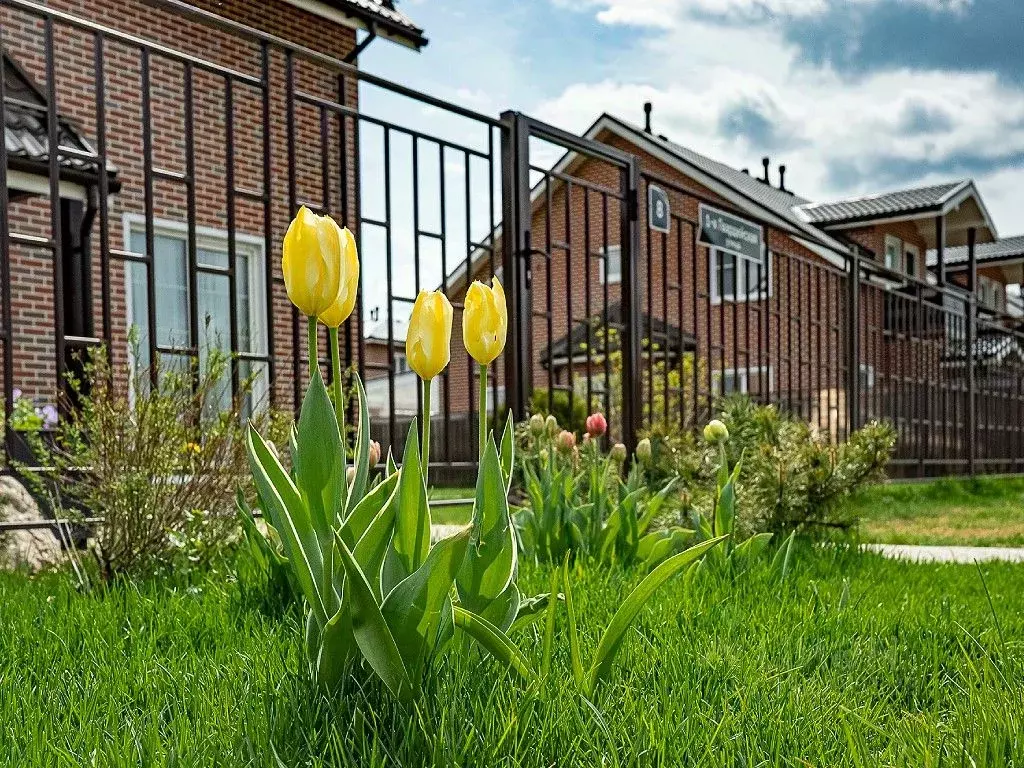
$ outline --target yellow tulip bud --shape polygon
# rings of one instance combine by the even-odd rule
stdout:
[[[504,291],[498,279],[494,276],[491,289],[479,281],[474,281],[467,292],[463,317],[463,338],[465,346],[470,355],[481,365],[488,365],[499,356],[505,346],[507,330],[507,311]]]
[[[453,309],[447,297],[441,291],[428,291],[422,290],[419,294],[414,304],[409,323],[406,341],[406,358],[410,367],[424,380],[430,380],[440,373],[449,363]]]
[[[282,270],[289,299],[307,316],[317,316],[329,308],[337,300],[341,287],[341,250],[340,229],[331,218],[318,216],[302,205],[286,232],[283,243]]]
[[[323,324],[332,328],[337,328],[350,316],[355,306],[359,285],[360,266],[357,248],[352,232],[347,228],[339,228],[339,238],[341,246],[340,265],[340,290],[336,300],[327,310],[320,313],[319,318]],[[333,224],[333,220],[327,218]]]

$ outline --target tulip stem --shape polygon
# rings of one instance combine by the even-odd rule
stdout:
[[[487,365],[481,364],[479,369],[479,458],[482,463],[484,454],[487,437]]]
[[[318,355],[317,320],[317,316],[308,316],[307,321],[308,345],[309,367],[309,377],[311,382],[314,377],[314,373],[318,371],[319,366]]]
[[[421,443],[421,471],[423,478],[424,485],[429,491],[428,479],[430,450],[431,404],[432,380],[422,379],[423,403],[423,407],[421,431],[422,436]]]
[[[329,327],[328,330],[332,369],[332,386],[334,398],[335,413],[343,447],[347,455],[347,439],[345,423],[345,414],[342,377],[339,346],[339,333],[337,327]]]

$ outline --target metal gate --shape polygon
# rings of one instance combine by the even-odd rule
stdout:
[[[639,163],[636,157],[609,145],[577,136],[519,113],[507,112],[502,117],[509,128],[502,158],[505,164],[503,221],[514,223],[504,255],[511,316],[516,318],[507,355],[507,377],[511,408],[520,418],[533,408],[559,413],[569,429],[580,429],[580,417],[596,409],[608,414],[610,432],[632,449],[636,445],[640,397],[636,256],[639,244],[638,213]]]

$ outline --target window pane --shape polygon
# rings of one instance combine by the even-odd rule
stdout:
[[[184,240],[164,235],[157,235],[154,239],[154,273],[156,304],[156,344],[167,346],[189,346],[187,268]],[[139,327],[141,349],[146,351],[140,364],[148,365],[148,338],[147,265],[133,262],[131,266],[132,305],[132,323]],[[132,231],[129,249],[139,253],[146,252],[144,232]]]
[[[200,322],[200,342],[199,357],[200,371],[204,374],[208,371],[212,363],[210,356],[211,351],[219,351],[223,356],[217,363],[219,383],[215,386],[212,401],[207,404],[209,408],[224,409],[229,407],[231,398],[230,351],[229,282],[226,275],[214,275],[200,273],[197,277],[199,318]]]
[[[228,254],[226,250],[197,247],[197,264],[205,266],[209,266],[226,269],[229,265]]]

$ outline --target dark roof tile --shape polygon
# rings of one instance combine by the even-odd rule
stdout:
[[[825,226],[851,222],[861,219],[869,219],[940,207],[950,194],[968,182],[960,181],[824,203],[810,203],[799,207],[799,212],[808,222],[820,226]]]

